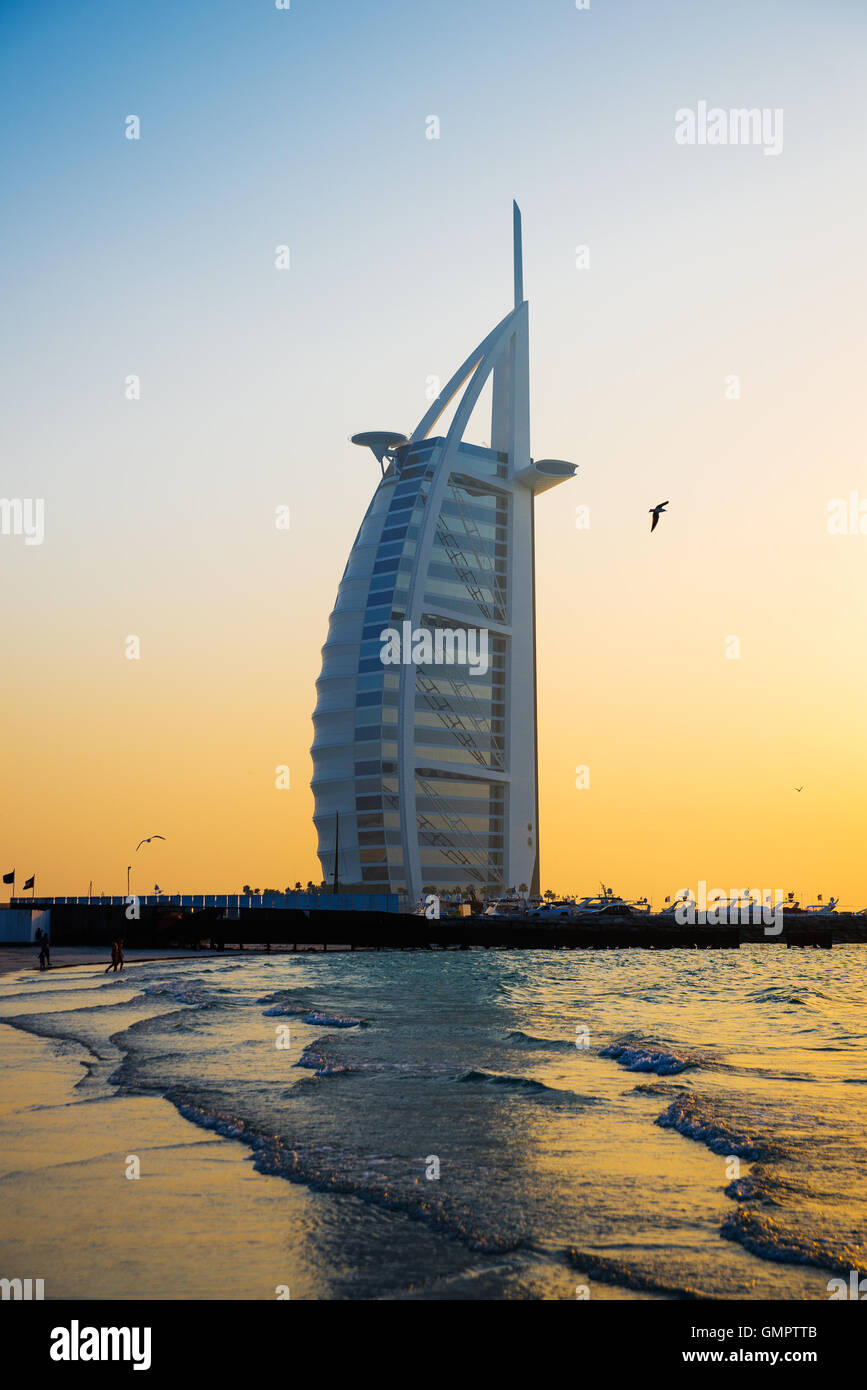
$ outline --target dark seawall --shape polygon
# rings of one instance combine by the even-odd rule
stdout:
[[[241,910],[236,917],[225,918],[219,909],[189,910],[168,905],[142,908],[139,919],[128,919],[123,905],[58,905],[51,908],[50,937],[55,946],[108,946],[120,936],[128,948],[195,947],[339,947],[358,949],[508,948],[517,949],[738,949],[742,943],[829,948],[834,944],[867,942],[867,918],[842,913],[820,922],[797,913],[786,919],[778,935],[766,935],[761,925],[683,926],[661,917],[606,917],[604,922],[570,921],[546,926],[530,919],[500,919],[483,917],[434,919],[390,913],[254,908]]]

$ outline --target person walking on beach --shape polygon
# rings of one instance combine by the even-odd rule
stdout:
[[[123,939],[119,939],[116,943],[116,969],[122,972],[124,964]]]
[[[43,971],[50,968],[49,942],[48,934],[44,933],[40,945],[39,959],[40,963],[39,969]]]
[[[118,942],[113,940],[111,948],[111,960],[104,973],[108,973],[113,970],[117,970]]]

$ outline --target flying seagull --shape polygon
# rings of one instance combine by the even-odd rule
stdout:
[[[801,792],[803,789],[803,785],[800,787],[795,788],[796,792]]]
[[[668,501],[666,501],[649,510],[653,514],[653,519],[651,527],[651,533],[655,530],[661,515],[669,504]]]
[[[154,839],[165,840],[165,837],[161,835],[156,834],[140,841],[136,848],[136,852],[140,848],[142,844],[149,843]]]

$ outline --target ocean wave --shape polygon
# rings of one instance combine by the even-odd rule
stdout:
[[[460,1074],[455,1078],[458,1083],[476,1085],[526,1096],[553,1104],[587,1106],[599,1103],[599,1097],[582,1095],[570,1090],[553,1087],[533,1078],[490,1072],[480,1069],[471,1069]]]
[[[363,1026],[363,1020],[356,1018],[322,1012],[311,1011],[304,1017],[303,1022],[307,1024],[325,1027],[348,1028]]]
[[[571,1247],[567,1252],[567,1258],[575,1269],[598,1282],[642,1292],[653,1292],[684,1300],[700,1299],[706,1296],[694,1288],[678,1286],[663,1282],[653,1275],[634,1269],[622,1261],[606,1258]]]
[[[526,1033],[521,1030],[513,1030],[507,1033],[507,1038],[511,1046],[529,1050],[573,1051],[575,1047],[575,1040],[563,1039],[542,1039]]]
[[[209,1007],[214,1001],[203,981],[199,980],[188,981],[161,981],[144,987],[141,994],[129,1002],[133,1004],[141,1004],[152,998],[167,997],[179,1003],[199,1008]]]
[[[751,1172],[729,1183],[723,1191],[726,1196],[740,1203],[750,1202],[776,1206],[782,1205],[784,1199],[799,1195],[797,1187],[792,1183],[783,1179],[779,1174],[755,1167]]]
[[[754,1174],[749,1174],[732,1181],[724,1190],[724,1195],[738,1202],[746,1202],[767,1199],[761,1184]]]
[[[338,1063],[328,1063],[314,1071],[311,1076],[302,1078],[296,1083],[298,1088],[313,1085],[320,1081],[356,1073],[358,1069],[350,1064]]]
[[[335,1035],[316,1038],[304,1048],[295,1066],[308,1069],[323,1075],[337,1075],[346,1072],[399,1077],[413,1077],[421,1079],[453,1079],[455,1067],[447,1062],[431,1062],[418,1060],[392,1061],[356,1055],[333,1057],[328,1045],[338,1040]]]
[[[834,1243],[824,1238],[788,1231],[771,1218],[752,1209],[741,1207],[723,1222],[720,1232],[723,1238],[737,1242],[755,1256],[775,1262],[814,1266],[836,1273],[849,1274],[853,1269],[861,1277],[867,1275],[867,1248],[862,1244],[843,1242]]]
[[[462,1083],[475,1083],[498,1086],[508,1089],[526,1090],[539,1093],[544,1092],[552,1093],[553,1088],[547,1086],[542,1082],[535,1079],[497,1073],[493,1073],[482,1070],[473,1069],[460,1074],[456,1079]]]
[[[201,1105],[170,1093],[166,1094],[183,1117],[208,1130],[247,1144],[253,1151],[253,1167],[257,1172],[304,1184],[313,1190],[354,1196],[373,1205],[403,1213],[464,1241],[471,1249],[491,1253],[507,1253],[521,1247],[521,1241],[477,1228],[468,1211],[449,1209],[441,1198],[429,1195],[430,1183],[419,1188],[417,1177],[404,1174],[402,1183],[392,1172],[371,1173],[369,1156],[363,1178],[353,1179],[335,1168],[335,1149],[322,1144],[306,1153],[275,1136],[264,1136],[242,1118],[208,1110]],[[383,1165],[392,1166],[393,1160],[382,1159]]]
[[[650,1072],[663,1076],[677,1074],[698,1064],[694,1056],[655,1046],[640,1046],[624,1043],[614,1043],[600,1050],[600,1056],[614,1059],[629,1072]]]
[[[271,1006],[263,1011],[264,1017],[301,1016],[303,1022],[313,1026],[337,1028],[347,1028],[364,1026],[362,1019],[311,1007],[311,1000],[299,997],[308,992],[304,988],[296,990],[279,990],[258,999],[257,1004],[267,1004]]]
[[[779,985],[772,985],[749,992],[746,997],[758,1003],[779,1004],[800,1007],[822,1007],[817,1001],[831,1002],[832,997],[813,985],[800,985],[787,983]]]
[[[684,1136],[701,1143],[717,1154],[755,1160],[767,1159],[778,1156],[778,1150],[768,1141],[761,1139],[756,1135],[733,1127],[722,1117],[717,1114],[709,1102],[702,1103],[691,1092],[685,1092],[674,1099],[668,1109],[656,1119],[655,1124],[662,1128],[672,1128]]]
[[[305,1046],[294,1067],[304,1068],[317,1071],[333,1064],[332,1059],[328,1058],[323,1049],[327,1039],[319,1039]]]
[[[260,997],[256,1000],[256,1004],[282,1004],[294,1006],[298,1012],[307,1012],[311,1006],[310,996],[311,990],[307,987],[301,986],[293,989],[280,989]],[[304,999],[305,994],[309,997]]]

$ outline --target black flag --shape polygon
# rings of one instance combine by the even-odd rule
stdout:
[[[12,871],[3,875],[3,884],[14,884],[15,874],[14,868]]]
[[[35,883],[35,875],[25,880],[23,887],[24,889],[33,888]]]

